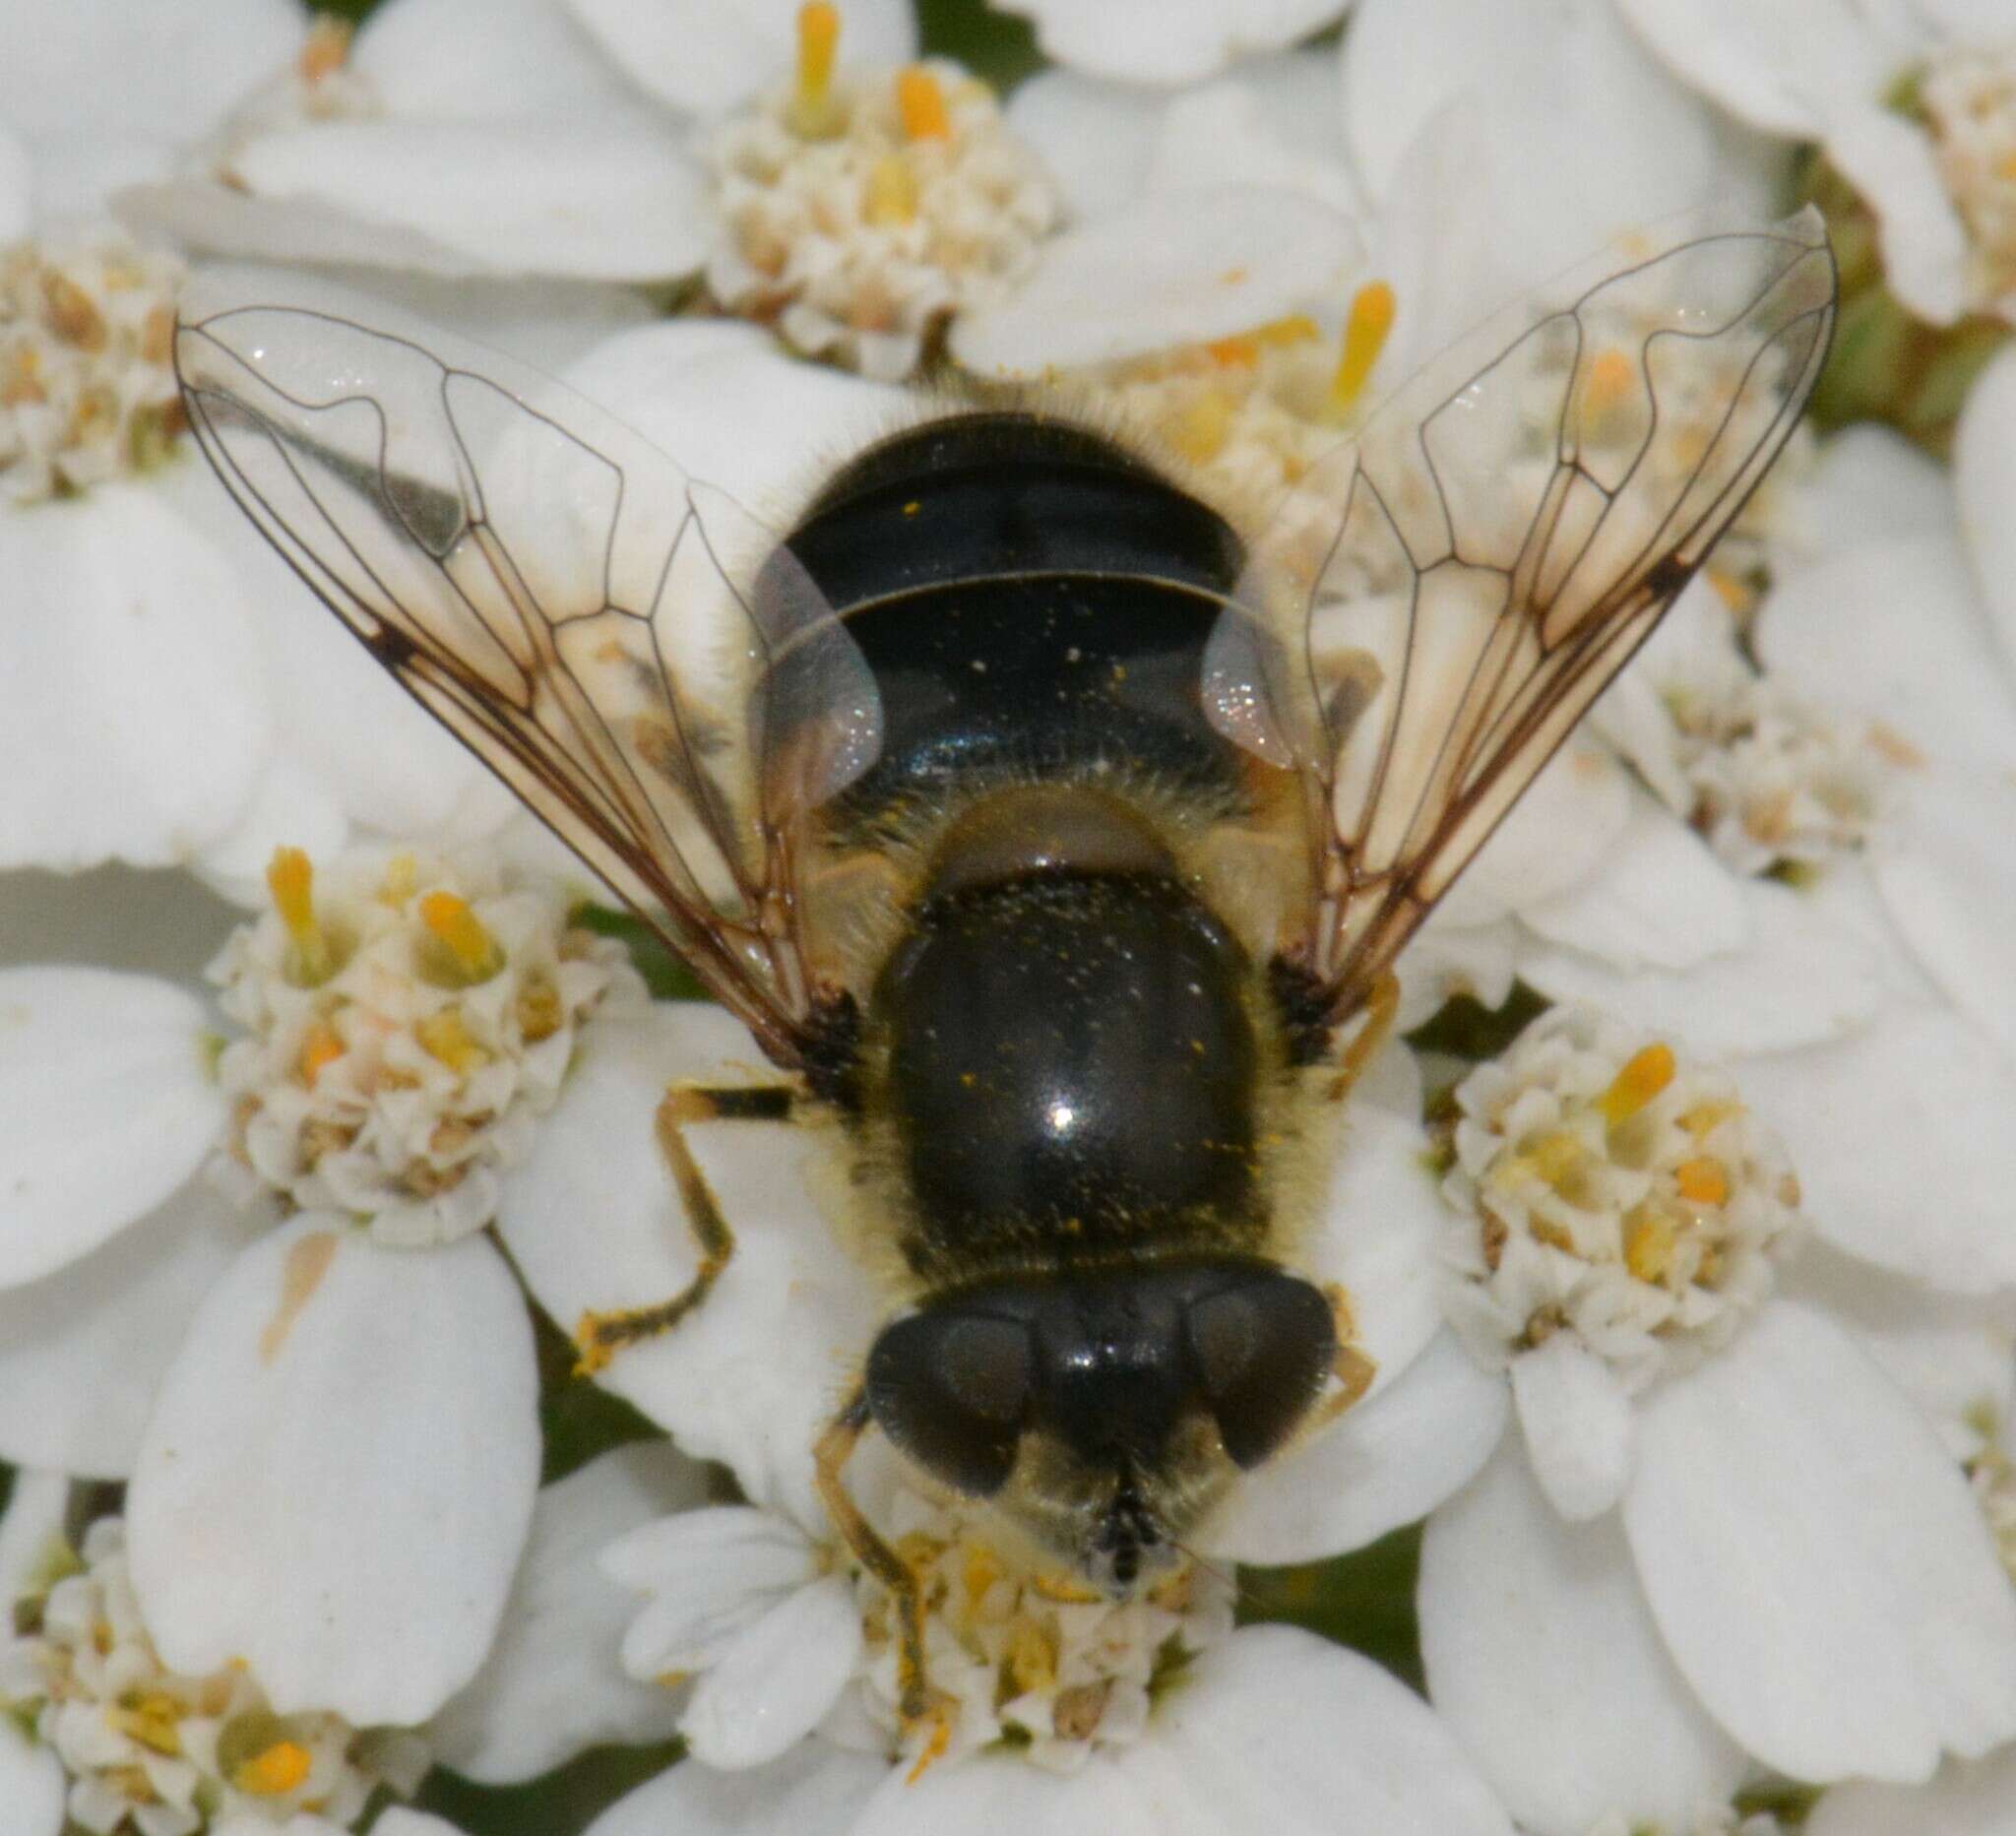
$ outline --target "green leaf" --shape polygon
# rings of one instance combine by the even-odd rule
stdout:
[[[585,902],[570,913],[571,923],[599,935],[623,942],[654,998],[663,1000],[705,1000],[710,998],[696,977],[654,930],[631,913]]]
[[[576,1836],[613,1802],[681,1757],[683,1744],[675,1741],[647,1746],[603,1746],[589,1749],[565,1765],[526,1784],[503,1787],[481,1786],[440,1767],[430,1774],[414,1801],[414,1807],[444,1817],[469,1836]]]
[[[1281,1568],[1242,1567],[1239,1623],[1279,1622],[1296,1625],[1365,1654],[1417,1691],[1424,1686],[1415,1601],[1421,1532],[1418,1524],[1396,1531],[1365,1549],[1323,1562]]]
[[[923,54],[942,55],[958,60],[1003,95],[1042,66],[1044,60],[1037,45],[1033,28],[1027,21],[991,10],[982,0],[918,0],[917,10]]]
[[[576,1372],[579,1349],[545,1312],[531,1302],[540,1381],[540,1420],[543,1443],[542,1486],[556,1483],[606,1451],[642,1440],[665,1438],[662,1430],[630,1403]]]

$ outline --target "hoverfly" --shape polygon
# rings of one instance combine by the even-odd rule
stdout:
[[[927,1482],[980,1501],[1108,1595],[1132,1591],[1239,1477],[1366,1388],[1346,1306],[1292,1271],[1296,1239],[1346,1088],[1390,1024],[1401,948],[1695,571],[1772,463],[1813,385],[1831,337],[1836,277],[1813,213],[1784,223],[1643,237],[1484,325],[1408,382],[1254,529],[1151,453],[1043,404],[931,413],[843,465],[781,538],[559,384],[381,308],[312,286],[185,304],[175,354],[191,424],[220,476],[264,535],[379,661],[667,942],[789,1078],[777,1092],[669,1092],[659,1133],[703,1256],[691,1288],[660,1305],[583,1322],[592,1356],[669,1326],[705,1297],[733,1244],[679,1132],[698,1116],[819,1111],[833,1121],[877,1263],[893,1271],[892,1312],[817,1449],[818,1484],[839,1531],[898,1603],[906,1709],[921,1713],[925,1688],[918,1582],[849,1497],[842,1468],[861,1435],[878,1427]]]

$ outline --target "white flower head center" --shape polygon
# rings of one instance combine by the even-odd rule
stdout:
[[[1073,1578],[1032,1566],[990,1536],[984,1520],[907,1491],[897,1493],[897,1548],[922,1579],[927,1615],[927,1654],[937,1705],[929,1718],[920,1761],[1006,1741],[1048,1770],[1073,1771],[1099,1747],[1130,1743],[1145,1732],[1156,1696],[1192,1657],[1231,1634],[1234,1591],[1228,1581],[1187,1560],[1134,1600],[1111,1602]],[[855,1582],[866,1637],[861,1692],[872,1720],[893,1733],[900,1729],[898,1673],[890,1597],[865,1574]]]
[[[1917,99],[1932,135],[1938,166],[1970,239],[1970,303],[1977,309],[2016,312],[2016,37],[1996,48],[1966,46],[1945,51],[1926,67],[1917,87]]]
[[[0,254],[0,479],[14,502],[29,502],[72,494],[100,481],[132,475],[165,457],[184,423],[171,360],[176,297],[185,270],[177,257],[141,250],[117,231],[50,235],[15,244]]]
[[[839,14],[817,0],[799,11],[799,61],[791,79],[724,122],[704,142],[701,154],[714,179],[719,229],[706,280],[715,298],[731,311],[776,324],[790,343],[808,353],[833,356],[877,379],[901,379],[916,368],[927,339],[951,314],[998,297],[1029,269],[1039,243],[1059,222],[1060,200],[1038,159],[1009,133],[992,92],[954,65],[937,60],[897,71],[836,72]]]
[[[412,1735],[363,1735],[330,1712],[277,1716],[249,1672],[237,1665],[197,1679],[164,1670],[144,1628],[127,1568],[122,1521],[102,1517],[87,1531],[81,1557],[64,1549],[53,1551],[46,1585],[13,1607],[25,1634],[6,1649],[0,1676],[0,1705],[57,1756],[71,1779],[67,1811],[72,1824],[99,1836],[193,1836],[236,1817],[280,1827],[305,1808],[346,1827],[359,1817],[381,1784],[410,1795],[429,1761]]]
[[[1584,1010],[1554,1009],[1529,1028],[1500,1059],[1479,1066],[1455,1092],[1454,1163],[1443,1189],[1460,1218],[1449,1233],[1448,1257],[1458,1277],[1450,1318],[1479,1361],[1500,1369],[1515,1356],[1564,1331],[1610,1364],[1628,1390],[1687,1365],[1726,1341],[1774,1289],[1774,1264],[1800,1240],[1799,1188],[1780,1146],[1745,1108],[1726,1074],[1681,1062],[1666,1043],[1645,1041]]]
[[[1342,441],[1369,404],[1365,386],[1394,322],[1397,298],[1389,283],[1373,279],[1355,289],[1340,335],[1328,336],[1312,318],[1299,313],[1210,344],[1183,347],[1102,367],[1088,380],[1128,418],[1240,497],[1264,504],[1300,479],[1312,462]]]
[[[408,1244],[448,1242],[485,1226],[495,1210],[498,1175],[523,1157],[535,1119],[555,1102],[583,1020],[610,992],[641,999],[642,985],[619,944],[572,927],[562,899],[543,888],[507,888],[495,867],[469,857],[454,863],[364,850],[341,858],[319,884],[304,854],[283,848],[269,870],[273,909],[234,933],[211,970],[223,1011],[247,1033],[222,1048],[218,1076],[233,1107],[232,1154],[261,1180],[301,1205],[368,1213],[379,1240]]]

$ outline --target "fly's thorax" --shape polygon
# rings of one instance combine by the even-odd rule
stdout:
[[[1074,1272],[1012,1276],[936,1296],[881,1332],[868,1358],[865,1389],[874,1419],[900,1450],[932,1479],[963,1496],[987,1501],[1029,1539],[1108,1595],[1124,1596],[1167,1566],[1198,1520],[1237,1478],[1284,1446],[1307,1417],[1332,1367],[1337,1348],[1331,1305],[1316,1288],[1258,1256],[1214,1255]]]

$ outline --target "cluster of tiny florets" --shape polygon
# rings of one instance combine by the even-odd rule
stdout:
[[[175,299],[185,272],[178,258],[141,249],[116,231],[44,237],[13,245],[0,255],[0,485],[16,503],[63,496],[139,471],[166,456],[183,424],[172,362]]]
[[[1583,1010],[1555,1009],[1534,1024],[1501,1058],[1480,1066],[1458,1087],[1445,1192],[1458,1214],[1446,1250],[1459,1279],[1448,1300],[1452,1322],[1480,1361],[1494,1366],[1565,1330],[1611,1364],[1630,1388],[1689,1363],[1727,1340],[1773,1291],[1775,1263],[1796,1244],[1802,1232],[1797,1182],[1778,1143],[1745,1108],[1726,1073],[1682,1062],[1665,1043],[1645,1040]]]
[[[128,1570],[121,1520],[107,1517],[92,1524],[80,1553],[53,1548],[32,1593],[13,1606],[19,1635],[0,1655],[0,1704],[33,1740],[53,1750],[68,1775],[67,1826],[96,1836],[197,1836],[224,1822],[285,1825],[304,1810],[323,1820],[319,1826],[350,1827],[383,1786],[410,1794],[429,1763],[423,1745],[411,1735],[361,1734],[333,1713],[276,1715],[249,1671],[239,1664],[196,1679],[163,1669],[141,1619]]]
[[[1939,169],[1968,233],[1970,265],[1969,303],[1977,309],[2016,316],[2016,37],[1997,51],[1969,47],[1950,52],[1928,65],[1918,88],[1918,99],[1932,136]]]
[[[840,77],[812,108],[800,83],[782,86],[715,130],[701,149],[715,185],[719,236],[706,270],[709,291],[727,310],[773,323],[798,350],[834,358],[876,378],[899,380],[916,369],[929,339],[953,314],[998,298],[1028,271],[1040,242],[1060,221],[1060,199],[1038,159],[1010,134],[992,93],[953,65],[933,63],[905,71]]]
[[[272,869],[275,908],[235,932],[211,970],[223,1012],[245,1032],[220,1051],[218,1077],[233,1108],[232,1158],[301,1208],[332,1208],[367,1215],[379,1240],[407,1244],[446,1242],[483,1227],[495,1212],[500,1173],[524,1156],[536,1118],[555,1103],[583,1019],[607,997],[642,1001],[642,984],[620,945],[571,926],[565,905],[550,889],[507,886],[493,866],[365,851],[343,859],[315,886],[305,858],[284,850]]]

